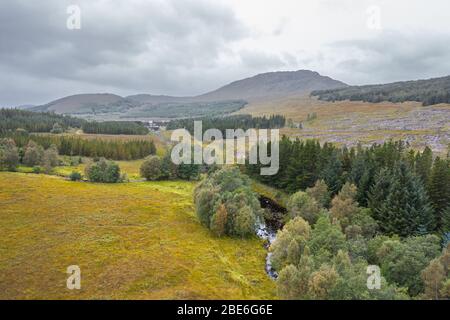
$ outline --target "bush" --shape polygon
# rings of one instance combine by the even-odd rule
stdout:
[[[39,166],[35,166],[32,168],[32,172],[36,174],[39,174],[43,172],[43,168]]]
[[[120,172],[120,167],[116,163],[111,161],[107,161],[104,159],[100,159],[99,161],[91,164],[86,167],[85,172],[86,177],[92,182],[114,183],[119,182],[121,177]]]
[[[82,177],[81,173],[77,172],[78,171],[74,171],[69,175],[69,179],[72,181],[79,181],[83,178]]]
[[[140,173],[142,177],[149,181],[152,181],[161,179],[163,175],[162,170],[162,162],[160,157],[156,156],[150,156],[144,161],[140,168]]]
[[[176,165],[172,162],[170,149],[166,154],[163,159],[157,156],[151,156],[146,158],[140,169],[140,173],[142,177],[149,181],[168,179],[197,180],[199,179],[200,173],[200,165],[194,164],[182,164]]]

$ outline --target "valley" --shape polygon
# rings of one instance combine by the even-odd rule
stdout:
[[[445,190],[449,180],[448,159],[450,104],[424,105],[418,101],[393,102],[331,101],[310,95],[311,90],[347,85],[313,72],[298,71],[265,74],[238,81],[210,93],[195,97],[177,97],[142,95],[123,97],[106,94],[92,94],[71,96],[27,110],[1,109],[0,126],[0,298],[11,299],[370,299],[425,299],[432,297],[428,278],[435,262],[446,264],[449,218],[448,203],[450,196]],[[196,131],[194,121],[203,120],[205,130],[215,128],[221,133],[228,129],[278,129],[283,136],[273,175],[261,175],[264,165],[251,162],[231,165],[176,163],[171,159],[171,130],[185,128],[190,132]],[[413,272],[404,278],[397,276],[418,257],[409,254],[394,270],[391,266],[397,255],[381,255],[389,244],[397,251],[416,252],[419,258]],[[366,267],[378,263],[383,271],[383,289],[374,292],[366,284]],[[76,265],[82,272],[81,290],[66,290],[66,267]],[[150,119],[167,119],[162,126],[150,127]],[[186,141],[190,151],[193,142],[189,136]],[[442,277],[440,286],[445,289],[448,285]],[[399,195],[400,201],[393,199],[390,194]],[[392,212],[400,223],[393,223]],[[220,142],[245,142],[239,139]],[[316,284],[324,278],[330,282]]]

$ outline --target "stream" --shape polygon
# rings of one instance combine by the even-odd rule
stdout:
[[[264,218],[264,222],[259,225],[256,231],[257,236],[262,239],[266,240],[265,244],[265,248],[268,250],[270,246],[275,240],[277,231],[281,229],[283,225],[283,217],[286,213],[286,209],[275,202],[271,199],[264,196],[260,196],[259,199],[262,208],[267,210],[267,214],[265,214]],[[278,276],[277,272],[273,268],[271,262],[271,257],[272,253],[268,252],[266,258],[265,270],[269,277],[275,280]]]

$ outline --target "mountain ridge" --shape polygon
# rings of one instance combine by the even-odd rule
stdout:
[[[123,97],[110,93],[90,93],[67,96],[36,107],[30,108],[35,111],[52,111],[58,113],[76,114],[85,113],[108,113],[108,109],[112,112],[125,113],[133,109],[143,108],[147,110],[153,106],[178,103],[183,104],[222,102],[230,101],[234,103],[239,100],[251,101],[265,99],[269,99],[282,96],[308,93],[314,90],[338,88],[348,86],[344,83],[310,70],[298,70],[296,71],[279,71],[263,73],[250,77],[234,81],[215,90],[200,95],[180,97],[167,95],[137,94]]]

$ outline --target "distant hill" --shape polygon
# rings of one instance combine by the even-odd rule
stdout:
[[[161,103],[180,102],[192,100],[195,98],[191,97],[179,97],[163,95],[140,94],[139,94],[135,95],[131,95],[126,97],[126,99],[132,101],[140,103],[157,104]]]
[[[385,101],[396,102],[414,101],[421,102],[424,106],[442,103],[450,103],[450,76],[445,77],[435,78],[426,80],[408,81],[385,84],[358,86],[352,86],[329,90],[313,91],[311,95],[318,96],[319,100],[332,101],[346,100],[355,101],[361,101],[377,103]]]
[[[321,76],[319,73],[307,70],[300,70],[296,71],[290,71],[274,72],[259,74],[255,76],[241,80],[236,81],[229,84],[216,90],[197,97],[199,99],[217,100],[228,99],[244,99],[249,101],[288,96],[305,94],[315,90],[332,89],[345,87],[348,86],[344,83],[325,76]]]
[[[20,105],[15,107],[15,108],[25,110],[30,109],[36,107],[36,105],[28,104],[24,105]]]
[[[31,108],[29,110],[36,111],[53,111],[57,113],[67,114],[88,113],[92,112],[97,109],[103,108],[106,106],[122,101],[123,99],[122,97],[114,94],[106,93],[96,93],[94,94],[80,94],[69,96],[56,100],[44,105]]]
[[[231,83],[214,91],[197,96],[185,97],[177,97],[162,95],[140,94],[123,97],[111,93],[95,94],[81,94],[70,96],[56,100],[44,105],[31,108],[32,111],[50,111],[63,114],[94,115],[98,117],[114,114],[117,118],[149,118],[153,117],[164,118],[185,117],[216,116],[234,112],[244,107],[248,101],[266,100],[280,97],[305,94],[314,90],[338,88],[348,86],[341,82],[308,70],[300,70],[298,71],[289,71],[265,73]]]

